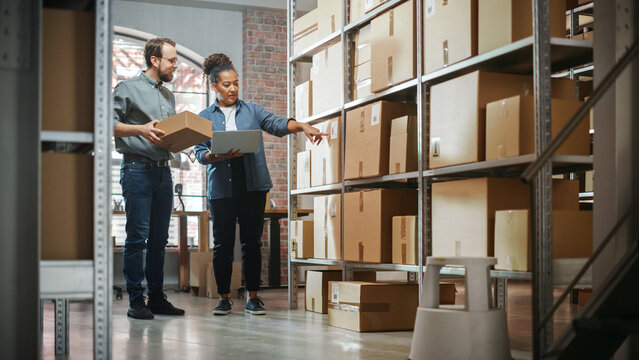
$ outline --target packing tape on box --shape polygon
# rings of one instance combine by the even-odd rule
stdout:
[[[400,236],[401,240],[406,240],[406,219],[405,217],[401,217],[401,227]]]
[[[364,204],[363,191],[360,191],[359,194],[359,212],[363,212],[364,210]],[[361,162],[360,163],[361,165]]]
[[[395,173],[400,173],[401,171],[401,164],[400,162],[396,162],[395,165]]]
[[[394,11],[392,8],[389,12],[389,37],[392,37],[394,34]]]
[[[331,16],[331,33],[337,32],[336,31],[336,27],[335,16],[333,13]]]
[[[406,243],[402,243],[402,264],[406,264],[407,262],[407,258],[406,254],[407,250],[407,245]]]
[[[363,176],[363,161],[359,161],[358,176],[360,178],[364,177]]]
[[[313,298],[315,297],[311,298],[311,310],[316,311],[315,302],[315,298]]]
[[[393,70],[393,65],[392,56],[389,56],[388,59],[388,78],[387,85],[389,85],[389,86],[393,84],[392,76]]]
[[[365,113],[363,107],[360,111],[360,133],[364,132],[365,130]]]
[[[359,257],[359,261],[362,262],[363,262],[364,252],[364,246],[362,242],[360,242],[358,243]]]
[[[444,40],[443,43],[443,62],[444,66],[448,66],[449,57],[449,53],[448,40]]]
[[[326,184],[327,182],[327,159],[328,158],[324,157],[322,159],[322,184]]]

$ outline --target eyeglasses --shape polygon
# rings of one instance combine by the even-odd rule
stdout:
[[[167,58],[159,56],[161,57],[157,57],[161,59],[166,59],[171,65],[175,65],[177,64],[179,66],[181,62],[180,62],[178,57],[171,58]]]

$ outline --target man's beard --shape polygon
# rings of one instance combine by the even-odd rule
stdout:
[[[164,82],[169,82],[173,80],[173,72],[171,71],[159,71],[158,74],[159,79]]]

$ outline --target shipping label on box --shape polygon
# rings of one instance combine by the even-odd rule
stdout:
[[[399,264],[416,265],[418,261],[417,242],[418,238],[417,233],[417,227],[418,225],[416,216],[394,216],[392,219],[393,223],[392,248],[392,260],[393,264]]]
[[[510,98],[500,100],[487,104],[486,117],[486,161],[530,154],[534,154],[536,145],[535,144],[534,98],[530,96],[522,96],[518,95]],[[584,118],[577,127],[555,153],[559,155],[590,155],[589,125]],[[578,110],[582,103],[575,100],[551,99],[552,138],[554,138],[570,119],[574,113]]]
[[[424,7],[424,45],[423,49],[424,65],[424,73],[427,74],[470,57],[477,55],[477,0],[458,0],[456,1],[432,1]]]
[[[391,120],[405,115],[416,115],[415,104],[395,103],[380,101],[347,112],[346,119],[346,126],[345,179],[353,179],[379,176],[388,174],[388,168],[390,133]]]
[[[390,331],[409,330],[413,329],[418,303],[418,286],[414,283],[398,283],[341,282],[330,281],[329,286],[331,290],[331,301],[328,307],[328,325],[356,331]]]
[[[414,0],[409,0],[371,20],[371,66],[372,70],[371,83],[372,92],[378,92],[416,77],[415,51],[415,23]]]
[[[378,189],[346,193],[344,199],[344,260],[351,261],[374,263],[392,263],[392,216],[410,215],[417,213],[417,192],[413,190],[400,190]]]
[[[404,116],[392,120],[391,129],[389,156],[389,174],[394,174],[417,171],[417,118],[414,116]]]
[[[340,117],[331,119],[315,125],[321,132],[330,135],[323,139],[321,143],[311,148],[311,187],[319,186],[341,182],[341,141],[340,143],[341,126]]]
[[[300,121],[309,117],[312,115],[312,84],[310,80],[295,87],[295,104],[296,120]]]
[[[165,135],[161,138],[163,142],[159,146],[171,152],[176,153],[208,140],[212,138],[212,125],[210,121],[189,111],[184,111],[158,122],[155,127],[164,131]]]
[[[305,151],[298,152],[296,156],[297,160],[297,189],[302,189],[311,187],[311,153],[310,149]]]

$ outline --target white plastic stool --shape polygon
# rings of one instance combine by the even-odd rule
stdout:
[[[489,266],[496,264],[496,258],[449,257],[451,258],[427,257],[426,272],[419,306],[417,312],[411,350],[409,358],[415,360],[473,359],[478,360],[511,360],[506,314],[503,309],[491,308],[490,273]],[[463,266],[466,270],[465,310],[439,309],[439,289],[440,269],[447,265]]]

